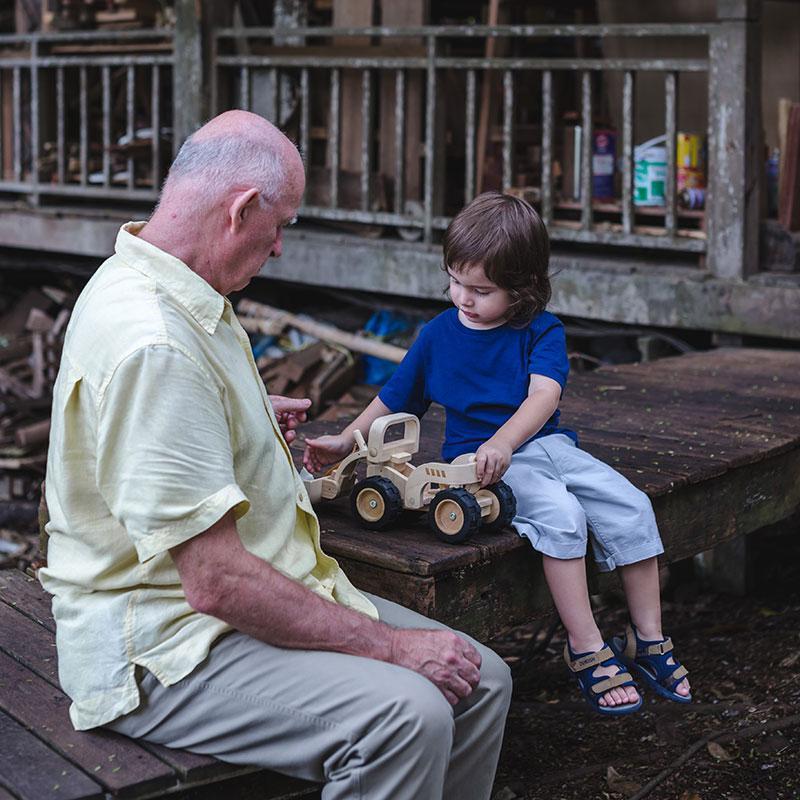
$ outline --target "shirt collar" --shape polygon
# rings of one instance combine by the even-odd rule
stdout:
[[[137,236],[146,223],[142,221],[128,222],[119,229],[115,245],[115,252],[129,265],[156,281],[189,312],[206,331],[213,335],[229,301],[179,259]]]

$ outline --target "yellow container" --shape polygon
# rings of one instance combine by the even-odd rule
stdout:
[[[679,191],[685,188],[704,188],[706,184],[705,168],[702,136],[698,134],[684,133],[678,133],[676,145],[677,189]]]

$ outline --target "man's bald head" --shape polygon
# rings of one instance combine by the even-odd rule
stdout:
[[[253,186],[269,202],[275,202],[281,193],[302,180],[303,170],[302,160],[296,148],[276,127],[259,115],[239,110],[233,110],[218,115],[199,129],[185,141],[174,161],[164,185],[161,202],[165,203],[174,192],[191,188],[194,204],[209,206],[232,189]]]

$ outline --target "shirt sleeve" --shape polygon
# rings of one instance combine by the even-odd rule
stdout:
[[[567,352],[565,331],[562,323],[553,316],[543,330],[532,329],[532,341],[528,361],[528,373],[547,377],[558,382],[563,391],[566,385],[569,372],[569,364]]]
[[[189,356],[169,345],[143,347],[121,361],[101,397],[98,406],[96,478],[99,489],[113,516],[124,526],[142,562],[203,532],[233,508],[238,519],[249,510],[249,502],[234,478],[232,447],[226,413],[219,389],[208,373]]]
[[[393,412],[404,412],[413,414],[420,417],[427,411],[431,401],[427,395],[426,386],[426,332],[424,327],[401,363],[379,393],[380,400]]]

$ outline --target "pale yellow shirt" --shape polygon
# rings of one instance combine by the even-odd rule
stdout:
[[[244,547],[322,596],[377,618],[375,607],[350,584],[337,562],[320,551],[318,523],[279,429],[244,333],[228,301],[182,262],[135,236],[144,223],[128,223],[119,231],[114,254],[96,272],[78,300],[68,330],[54,396],[45,494],[50,514],[48,566],[39,573],[43,586],[54,595],[60,684],[73,701],[69,714],[76,729],[98,727],[136,708],[140,700],[133,667],[140,664],[167,686],[185,677],[206,656],[213,641],[231,628],[220,620],[196,612],[188,605],[169,549],[206,530],[232,508]]]

